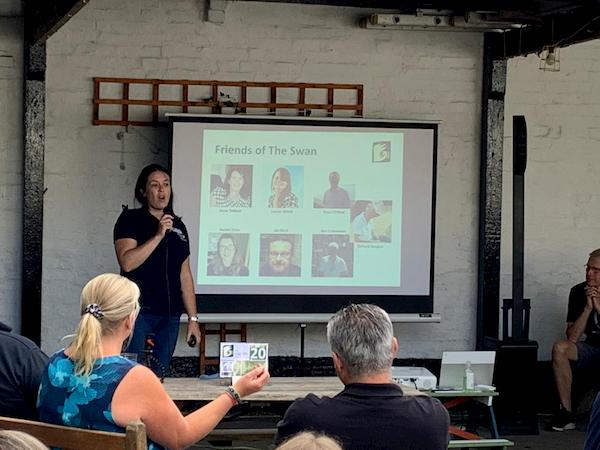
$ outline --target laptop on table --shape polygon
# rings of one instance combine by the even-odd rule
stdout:
[[[467,362],[470,362],[470,368],[474,373],[475,383],[475,387],[480,386],[491,387],[493,376],[496,351],[463,351],[459,352],[443,352],[442,359],[438,391],[463,391],[463,379]]]

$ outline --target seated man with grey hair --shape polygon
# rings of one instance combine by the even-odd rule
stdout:
[[[341,309],[328,321],[327,334],[337,375],[346,387],[334,397],[318,397],[312,394],[293,403],[278,424],[277,443],[302,430],[311,430],[331,436],[342,442],[344,450],[385,449],[438,450],[447,449],[449,418],[447,411],[438,400],[424,395],[410,396],[404,394],[402,388],[391,381],[391,368],[398,346],[388,314],[378,306],[367,304],[354,304]]]

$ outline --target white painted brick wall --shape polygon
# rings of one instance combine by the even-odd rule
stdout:
[[[0,320],[19,330],[20,326],[21,268],[22,200],[22,122],[23,34],[23,24],[21,19],[0,17],[0,212],[0,287]]]
[[[118,270],[112,248],[112,226],[122,203],[132,204],[132,187],[140,167],[152,161],[166,162],[167,137],[163,129],[131,128],[122,142],[116,139],[117,127],[91,127],[91,77],[107,75],[138,77],[244,79],[250,80],[359,82],[365,85],[366,117],[441,120],[438,172],[435,309],[443,315],[443,323],[397,325],[402,357],[438,357],[442,350],[472,348],[475,323],[479,123],[481,40],[478,35],[364,30],[357,28],[355,19],[368,11],[312,6],[228,2],[224,25],[203,22],[203,1],[94,0],[48,42],[48,78],[45,228],[43,345],[50,352],[61,345],[58,339],[72,330],[77,319],[79,291],[87,279],[100,272]],[[540,342],[540,356],[547,360],[552,342],[563,335],[568,288],[582,279],[587,252],[596,247],[598,188],[597,178],[600,104],[598,42],[592,42],[561,49],[561,73],[540,72],[536,56],[510,60],[508,68],[502,262],[502,297],[511,297],[511,115],[524,114],[528,120],[530,154],[526,179],[526,252],[525,295],[533,299],[532,337]],[[0,208],[0,319],[18,327],[21,267],[22,134],[22,21],[4,18],[0,20]],[[294,325],[251,326],[249,339],[272,341],[272,354],[298,354],[299,331]],[[327,355],[323,326],[308,325],[307,356]],[[184,345],[177,352],[190,354]]]
[[[512,297],[512,227],[512,115],[524,115],[527,121],[528,133],[528,160],[525,178],[525,296],[532,299],[531,337],[539,341],[541,359],[549,359],[553,341],[564,337],[568,294],[571,287],[585,279],[583,267],[591,250],[599,248],[598,227],[600,220],[600,179],[596,172],[600,166],[599,137],[600,102],[599,41],[571,46],[560,51],[561,72],[546,72],[538,70],[539,60],[536,55],[511,60],[508,65],[508,77],[505,140],[505,178],[503,198],[502,298]]]
[[[117,127],[91,127],[92,76],[153,77],[238,80],[361,83],[365,85],[366,118],[440,120],[437,208],[435,309],[443,318],[442,324],[413,324],[397,326],[401,357],[440,357],[442,350],[474,347],[476,295],[478,156],[482,37],[478,34],[363,30],[357,26],[358,17],[370,11],[346,8],[247,2],[229,2],[223,25],[203,21],[202,1],[186,0],[164,2],[99,0],[91,2],[48,41],[46,182],[43,293],[43,347],[50,351],[60,346],[59,338],[71,331],[78,317],[78,296],[83,283],[99,272],[118,269],[112,247],[112,228],[122,203],[131,203],[133,184],[141,166],[155,160],[166,162],[166,135],[164,130],[134,129],[125,135],[124,153],[116,137]],[[297,355],[299,330],[293,325],[268,326],[250,325],[249,339],[271,342],[273,355]],[[328,355],[323,326],[310,325],[307,334],[306,356]],[[178,354],[191,354],[187,347],[179,345]],[[123,157],[126,170],[118,168]]]

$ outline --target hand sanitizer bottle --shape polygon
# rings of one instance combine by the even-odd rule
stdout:
[[[474,373],[471,368],[471,362],[467,360],[465,367],[465,371],[463,379],[463,386],[464,390],[468,391],[469,390],[474,390],[475,382],[474,377]]]

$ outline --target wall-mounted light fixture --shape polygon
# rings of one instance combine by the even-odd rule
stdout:
[[[540,59],[539,70],[558,72],[560,69],[560,58],[559,47],[554,45],[548,45],[543,47],[543,51],[539,54]]]
[[[415,14],[374,14],[370,16],[361,18],[359,23],[361,27],[372,29],[429,30],[456,31],[479,31],[502,30],[513,28],[520,28],[526,25],[522,20],[512,18],[511,19],[489,13],[479,12],[468,12],[463,15],[455,15],[453,11],[449,10],[417,10]]]

